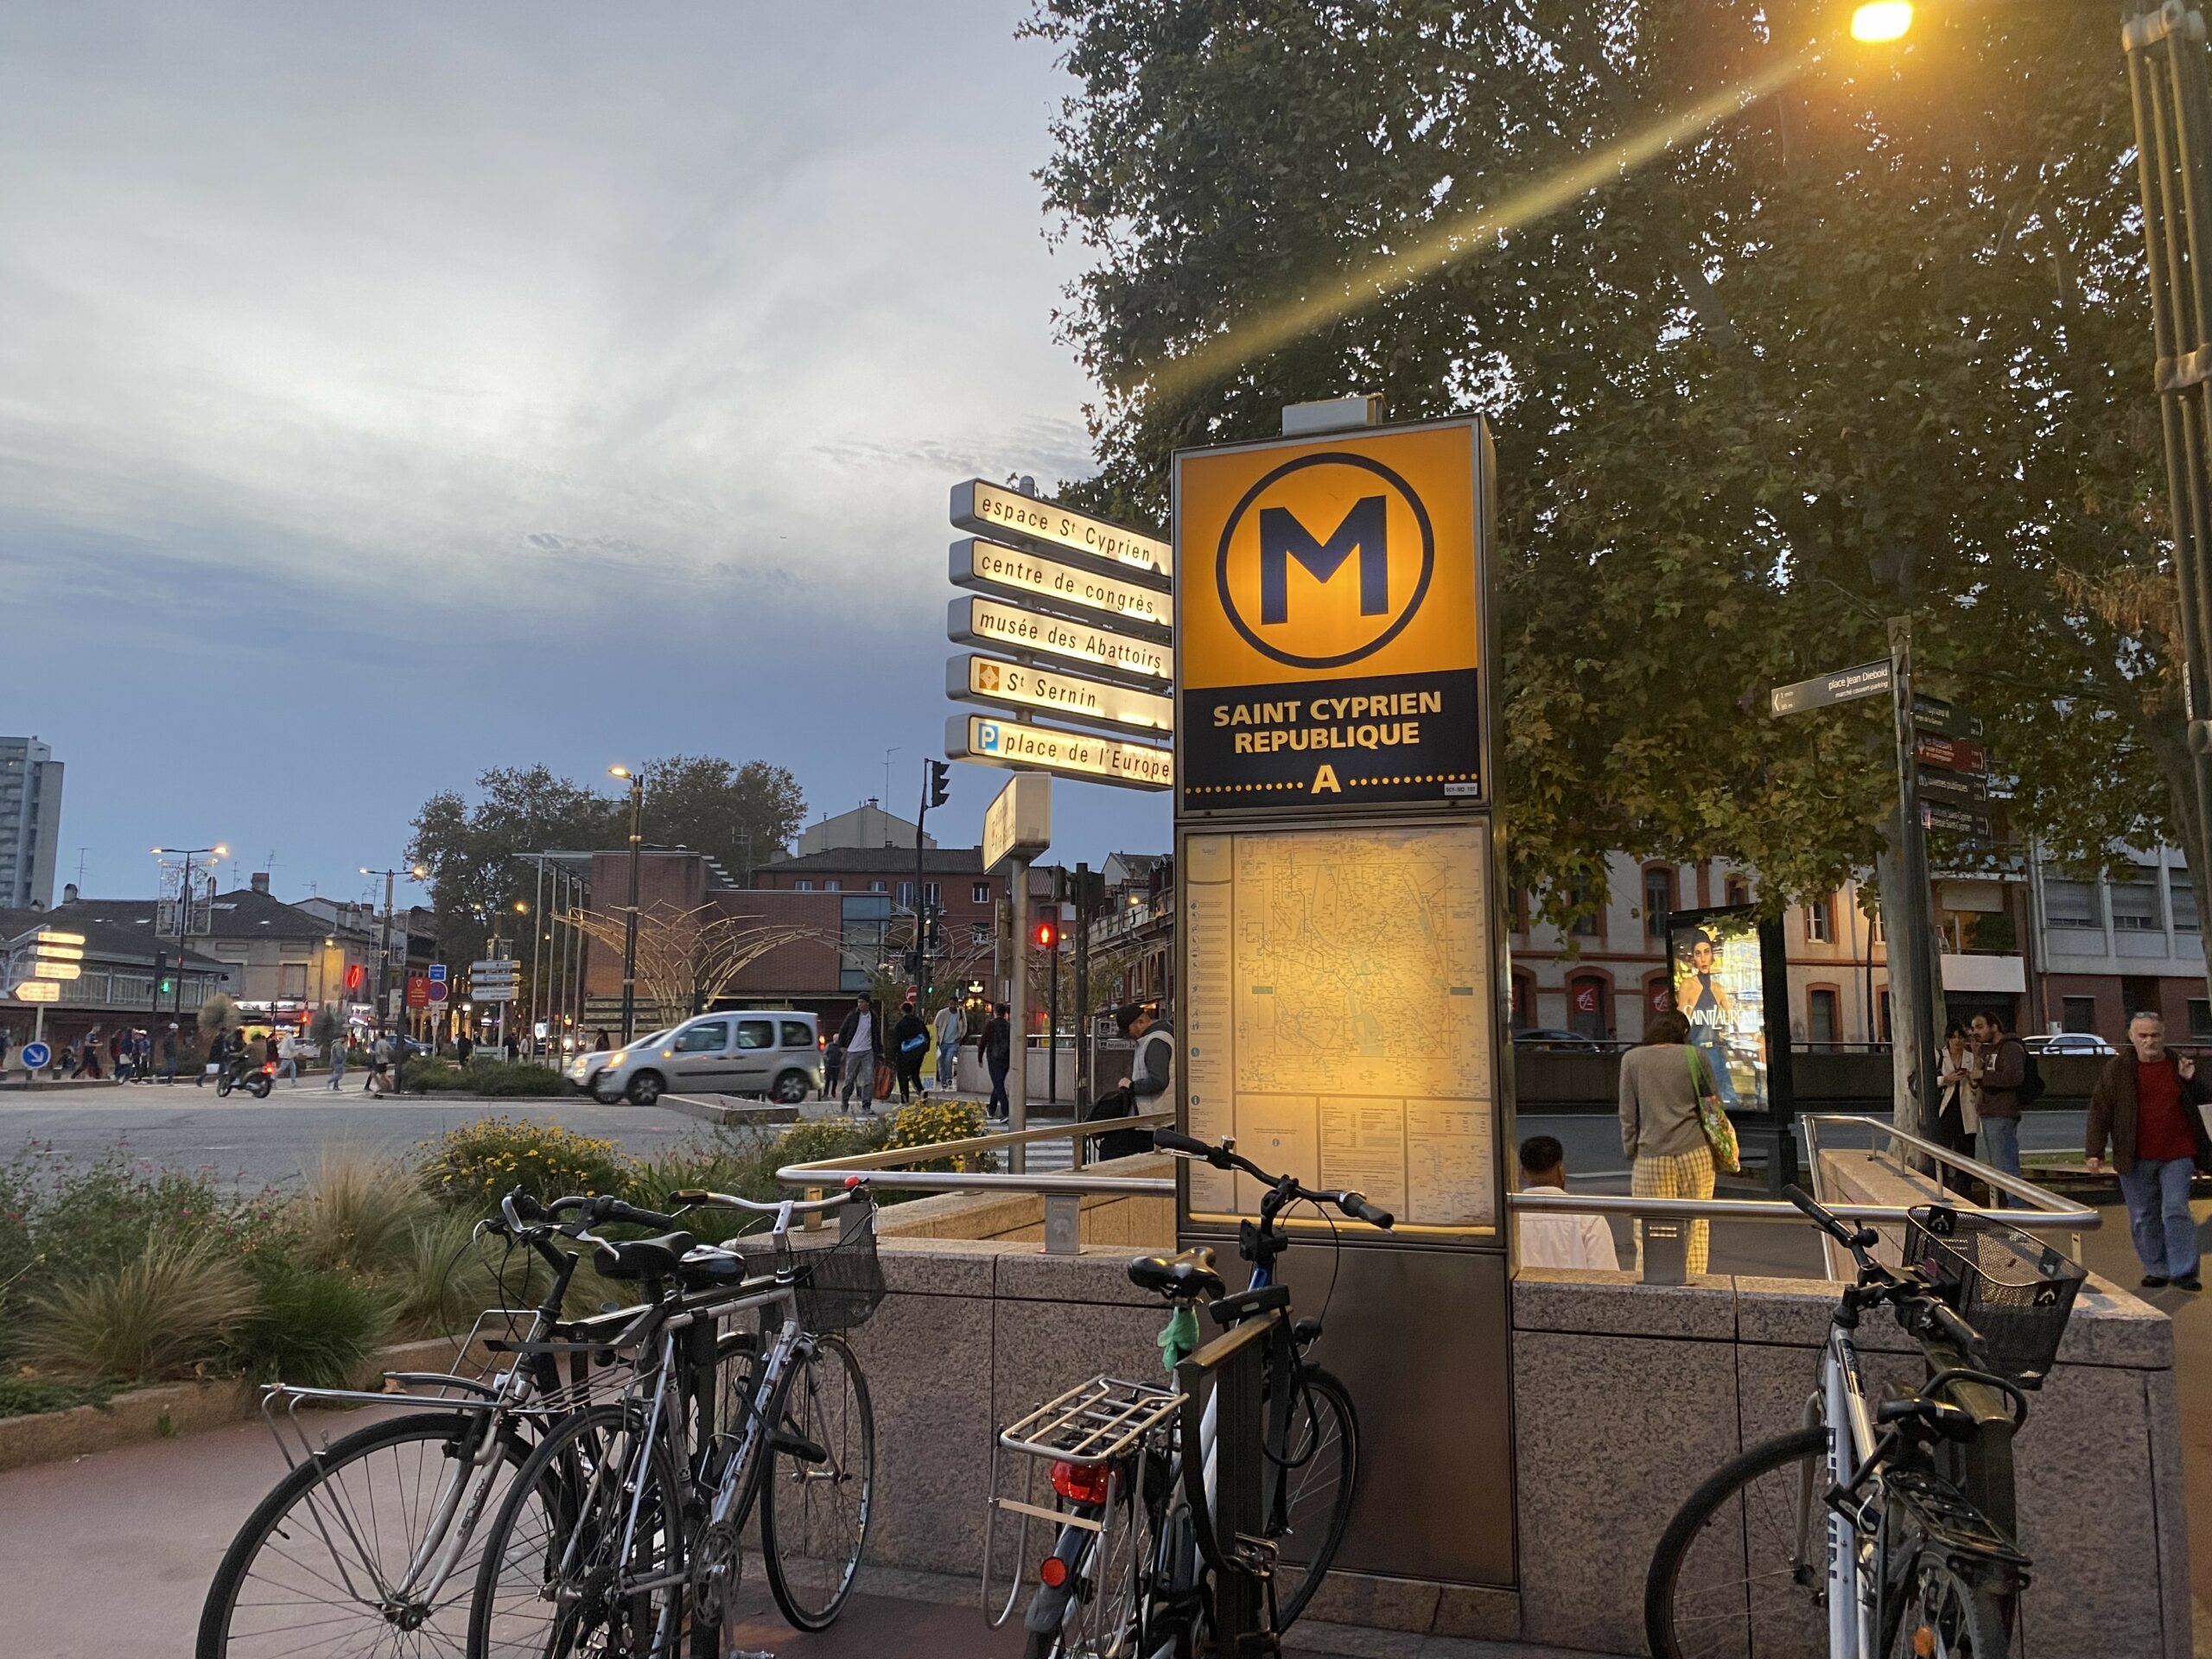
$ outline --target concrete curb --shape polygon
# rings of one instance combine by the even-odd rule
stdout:
[[[251,1417],[258,1408],[262,1388],[238,1378],[220,1378],[151,1386],[117,1395],[105,1405],[86,1405],[55,1412],[0,1418],[0,1471],[79,1458],[150,1440],[175,1437],[227,1427]],[[378,1351],[368,1368],[372,1377],[388,1370],[444,1370],[453,1368],[459,1339],[444,1337],[397,1344]]]
[[[698,1096],[663,1094],[653,1103],[693,1119],[725,1127],[786,1125],[799,1122],[800,1107],[718,1095]]]

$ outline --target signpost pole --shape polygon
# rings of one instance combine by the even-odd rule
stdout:
[[[1059,1007],[1059,988],[1060,933],[1056,915],[1050,945],[1047,1037],[1048,1065],[1048,1104],[1056,1107],[1058,1103],[1058,1049],[1057,1038]]]
[[[1940,966],[1933,957],[1929,862],[1917,785],[1914,678],[1910,618],[1897,617],[1888,621],[1900,806],[1883,887],[1892,1019],[1893,1122],[1902,1131],[1926,1136],[1933,1122]]]
[[[1028,894],[1029,857],[1022,855],[1009,859],[1009,871],[1013,949],[1009,992],[1012,1062],[1008,1077],[1009,1127],[1017,1132],[1027,1128],[1028,1052],[1027,1027]],[[1025,1146],[1018,1141],[1010,1147],[1010,1171],[1018,1175],[1026,1170]]]
[[[1086,863],[1079,861],[1076,866],[1073,984],[1072,991],[1077,1041],[1075,1051],[1076,1076],[1075,1082],[1077,1116],[1086,1114],[1093,1100],[1092,1017],[1090,997],[1089,953],[1089,926],[1090,917],[1090,875]]]

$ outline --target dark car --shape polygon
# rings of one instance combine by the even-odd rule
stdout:
[[[1553,1028],[1526,1028],[1514,1031],[1513,1039],[1516,1046],[1546,1050],[1598,1053],[1609,1052],[1612,1046],[1607,1042],[1568,1031]]]

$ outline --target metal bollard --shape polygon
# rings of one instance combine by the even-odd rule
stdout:
[[[1687,1248],[1690,1223],[1681,1218],[1671,1217],[1646,1217],[1640,1221],[1643,1264],[1642,1282],[1680,1286],[1687,1281]]]

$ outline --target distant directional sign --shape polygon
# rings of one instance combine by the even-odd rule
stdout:
[[[448,977],[448,965],[442,963],[435,963],[428,965],[427,976],[433,982],[444,982]]]
[[[1923,803],[1920,810],[1923,826],[1929,830],[1973,837],[1987,838],[1991,833],[1991,821],[1986,815],[1948,806]]]
[[[1050,772],[1088,781],[1104,782],[1150,790],[1173,787],[1173,755],[1167,748],[1039,727],[1012,721],[969,715],[950,717],[946,727],[946,753],[950,758],[1013,768]]]
[[[1982,734],[1983,726],[1979,718],[1957,708],[1948,701],[1925,696],[1915,696],[1913,718],[1916,731],[1966,739],[1978,739]]]
[[[1986,779],[1978,775],[1937,770],[1922,770],[1917,776],[1916,785],[1919,795],[1924,800],[1965,808],[1986,800],[1988,791]]]
[[[1173,575],[1173,550],[1169,542],[976,479],[952,486],[950,518],[954,526],[1001,541],[1012,537],[1073,554],[1096,562],[1103,568],[1139,570],[1166,579]]]
[[[963,597],[952,601],[948,612],[948,634],[954,643],[1049,656],[1164,686],[1173,677],[1173,648],[1155,639],[1138,639],[1097,625],[1040,614],[1000,601],[979,597]]]
[[[953,585],[1079,616],[1111,619],[1137,632],[1154,628],[1164,640],[1172,624],[1172,596],[1147,575],[1106,575],[1048,555],[1001,545],[981,538],[966,538],[951,543],[948,571]]]
[[[947,663],[946,695],[957,701],[979,702],[1026,710],[1066,721],[1143,734],[1160,734],[1173,730],[1173,700],[1166,696],[1052,670],[1036,668],[969,654],[954,657]]]
[[[1916,734],[1915,754],[1921,766],[1967,773],[1986,773],[1987,767],[1986,754],[1982,744],[1971,740],[1924,733]]]
[[[1888,695],[1891,688],[1891,665],[1886,658],[1774,689],[1771,694],[1771,711],[1777,715],[1802,712],[1866,697]]]
[[[60,1000],[60,988],[59,984],[48,980],[31,979],[19,983],[14,988],[14,995],[21,1001],[36,1003],[55,1003]]]

